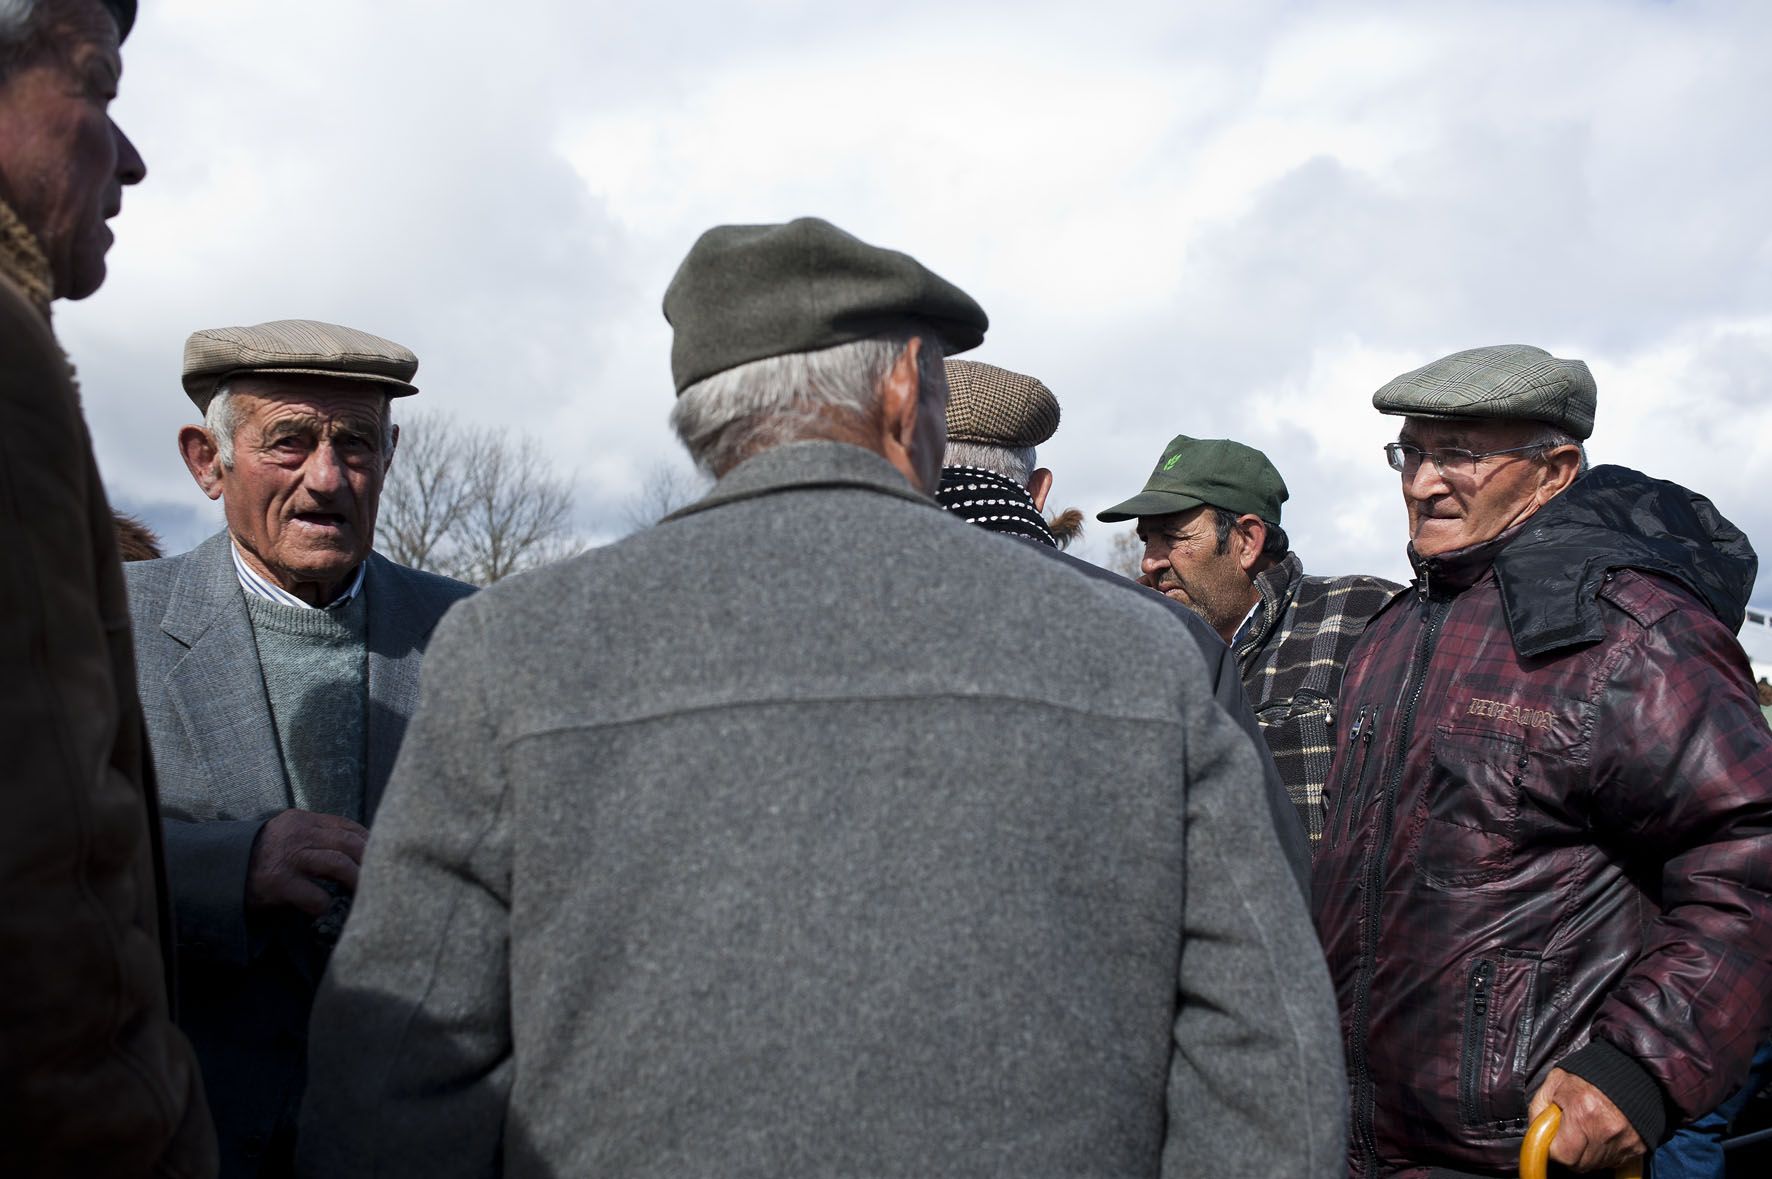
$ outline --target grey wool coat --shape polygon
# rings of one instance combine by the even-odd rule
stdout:
[[[301,1090],[307,1014],[323,963],[313,944],[311,919],[296,913],[250,916],[243,905],[248,863],[256,834],[269,818],[293,805],[250,624],[225,530],[184,555],[125,565],[140,690],[159,785],[168,871],[178,934],[180,1021],[196,1047],[217,1126],[223,1176],[255,1174],[280,1120],[290,1121]],[[368,690],[364,816],[373,816],[418,698],[419,663],[431,632],[445,611],[474,587],[401,566],[371,553],[363,591],[367,610]]]
[[[1196,641],[1169,609],[943,514],[875,453],[835,443],[798,443],[769,450],[730,471],[707,498],[654,529],[489,589],[444,620],[424,672],[424,697],[385,800],[354,913],[316,1002],[299,1159],[306,1176],[804,1176],[1059,1175],[1278,1177],[1340,1174],[1345,1102],[1336,1010],[1303,898],[1281,850],[1252,738],[1215,700]]]

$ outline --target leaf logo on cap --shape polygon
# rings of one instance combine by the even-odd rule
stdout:
[[[1161,469],[1165,472],[1169,471],[1180,461],[1181,455],[1179,452],[1167,458]]]

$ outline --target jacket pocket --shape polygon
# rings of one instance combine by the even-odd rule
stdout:
[[[1324,804],[1326,812],[1323,840],[1328,845],[1340,845],[1350,837],[1355,818],[1363,808],[1367,799],[1372,772],[1379,758],[1372,752],[1381,709],[1379,705],[1367,705],[1360,708],[1347,726],[1347,739],[1337,763],[1330,767],[1332,783],[1325,791]]]
[[[1321,839],[1325,829],[1324,786],[1330,774],[1335,738],[1333,701],[1305,690],[1290,700],[1271,705],[1256,713],[1260,729],[1294,807],[1304,817],[1308,833],[1313,843]]]
[[[1541,960],[1533,955],[1506,952],[1472,960],[1465,976],[1458,1083],[1460,1118],[1466,1127],[1512,1134],[1525,1129],[1529,1094],[1524,1090],[1531,1077],[1532,1044],[1538,1020]]]
[[[1524,776],[1529,765],[1521,738],[1492,732],[1465,731],[1441,726],[1435,734],[1413,842],[1416,874],[1430,885],[1441,887],[1472,887],[1505,878],[1511,868]]]

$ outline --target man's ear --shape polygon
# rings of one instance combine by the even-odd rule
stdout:
[[[400,436],[400,429],[399,425],[394,425],[391,430],[390,443],[388,451],[384,461],[384,477],[391,468],[397,449]]]
[[[880,396],[883,437],[882,442],[909,454],[916,431],[919,400],[918,355],[922,342],[920,338],[912,337],[882,381]]]
[[[211,500],[219,499],[222,493],[223,471],[219,453],[212,435],[206,429],[188,424],[178,432],[178,445],[184,462],[197,484]]]
[[[1239,517],[1232,531],[1233,552],[1242,570],[1249,572],[1259,560],[1267,535],[1267,525],[1258,515],[1245,514]]]
[[[1040,467],[1032,471],[1026,486],[1036,511],[1042,512],[1053,482],[1053,475],[1049,468]]]
[[[1536,494],[1537,504],[1541,506],[1567,489],[1579,475],[1581,459],[1581,448],[1575,445],[1555,447],[1543,456],[1542,465],[1543,472]]]

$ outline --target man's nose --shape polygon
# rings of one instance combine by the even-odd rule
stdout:
[[[314,449],[303,469],[303,483],[311,492],[321,495],[334,495],[344,486],[344,469],[333,446],[323,443]]]
[[[1147,547],[1141,559],[1141,571],[1148,575],[1152,575],[1169,566],[1165,550],[1157,550]]]
[[[1446,494],[1450,489],[1434,461],[1424,455],[1411,471],[1406,468],[1402,475],[1403,490],[1406,498],[1422,500]]]
[[[117,156],[116,174],[121,184],[126,186],[140,183],[145,177],[147,169],[144,160],[129,137],[113,121],[112,128],[116,140]]]

